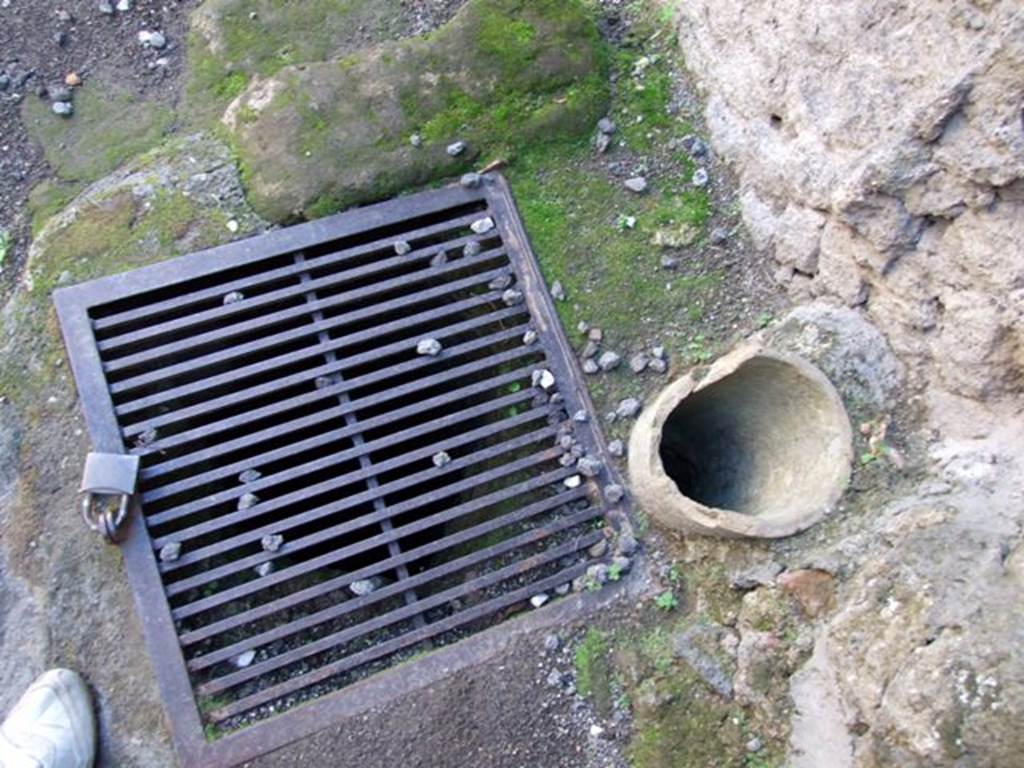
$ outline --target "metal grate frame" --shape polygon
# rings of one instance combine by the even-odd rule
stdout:
[[[620,519],[601,499],[600,484],[617,482],[585,386],[502,176],[489,173],[478,188],[448,187],[380,203],[54,292],[54,299],[92,442],[98,451],[135,453],[141,457],[140,492],[121,548],[180,761],[187,766],[235,765],[323,728],[355,710],[354,697],[379,703],[442,671],[473,663],[494,647],[494,625],[523,608],[531,596],[569,582],[594,562],[587,550],[605,535],[597,528]],[[569,444],[604,466],[594,480],[578,474]],[[390,667],[442,644],[443,665],[414,661],[398,674]],[[537,611],[532,616],[564,614],[586,603],[578,597]],[[430,337],[444,344],[438,356],[416,354],[417,340]],[[470,226],[489,217],[495,229],[478,234]],[[551,371],[556,386],[544,389],[537,371]],[[367,578],[376,588],[361,595],[351,586]],[[257,648],[262,653],[241,665],[238,658]]]

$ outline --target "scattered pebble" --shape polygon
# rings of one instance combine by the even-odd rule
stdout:
[[[638,544],[635,537],[631,531],[623,531],[618,538],[616,545],[616,551],[623,556],[630,556],[634,554],[638,548]]]
[[[597,738],[603,735],[606,729],[596,724],[590,726],[589,732],[592,737]]]
[[[132,6],[131,0],[119,0],[116,6],[116,9],[121,12],[127,12],[131,10]]]
[[[334,384],[334,380],[330,377],[326,376],[318,376],[314,381],[315,386],[317,390],[321,390],[331,386]]]
[[[114,6],[109,2],[105,0],[101,0],[98,4],[98,8],[99,12],[108,15],[112,15],[114,12]]]
[[[651,360],[648,367],[652,371],[656,373],[662,374],[666,372],[668,368],[667,362],[663,359],[654,358],[656,359]]]
[[[239,229],[239,223],[234,219],[229,219],[226,223],[227,229],[232,233],[237,233]]]
[[[619,555],[612,558],[611,566],[617,569],[620,574],[625,574],[630,571],[632,563],[631,559],[627,557]]]
[[[624,456],[625,452],[623,440],[619,439],[615,439],[608,443],[608,451],[610,455],[616,458],[620,458]]]
[[[540,369],[533,371],[531,379],[532,386],[536,387],[539,386],[545,390],[552,388],[555,384],[555,377],[548,369]]]
[[[509,287],[512,282],[512,277],[506,274],[496,277],[489,282],[488,285],[489,290],[503,290]]]
[[[393,245],[393,249],[397,255],[403,255],[407,254],[412,250],[410,245],[408,242],[399,240],[401,241],[396,241]]]
[[[582,334],[587,334],[590,329],[590,325],[585,321],[580,320],[577,325],[577,330]]]
[[[600,343],[603,339],[603,332],[601,328],[597,327],[591,327],[587,332],[588,339],[596,343]]]
[[[573,475],[568,477],[564,480],[564,484],[566,488],[570,489],[574,489],[580,486],[582,482],[582,478],[578,475]]]
[[[618,367],[621,362],[621,357],[615,352],[608,350],[601,354],[597,362],[598,365],[601,370],[607,372],[611,371]]]
[[[378,580],[372,579],[363,579],[352,582],[349,586],[350,591],[358,597],[362,597],[374,593],[378,588]]]
[[[635,398],[626,398],[620,402],[616,410],[616,415],[620,418],[634,418],[640,411],[642,406],[639,400]]]
[[[68,41],[68,35],[66,31],[60,30],[53,34],[53,39],[54,43],[60,47],[64,47]]]
[[[465,142],[461,141],[457,141],[447,145],[446,150],[447,154],[452,157],[456,157],[462,154],[466,148]]]
[[[237,506],[238,510],[243,510],[248,509],[258,504],[260,500],[258,496],[250,492],[246,492],[239,498]]]
[[[495,223],[491,217],[484,217],[473,222],[470,226],[471,229],[474,233],[482,235],[487,233],[494,229]]]
[[[447,452],[442,450],[432,456],[432,463],[437,468],[441,468],[449,464],[452,460],[450,456]]]
[[[709,176],[708,172],[705,168],[701,167],[694,172],[691,179],[692,184],[696,187],[701,188],[707,185],[709,180]]]
[[[558,445],[564,450],[570,450],[576,442],[575,438],[570,434],[564,434],[559,437],[558,441]]]
[[[557,670],[551,670],[546,679],[547,685],[554,688],[560,688],[562,685],[562,674]]]
[[[418,134],[411,135],[409,140],[411,145],[418,148],[422,145],[422,137]]]
[[[661,268],[668,270],[674,270],[678,268],[679,264],[679,259],[670,255],[664,254],[661,258]]]
[[[479,173],[471,172],[462,175],[460,179],[460,183],[462,187],[470,189],[478,188],[482,182],[482,178]]]
[[[235,666],[240,669],[246,668],[252,664],[256,656],[256,650],[247,650],[242,653],[233,660]]]
[[[161,562],[167,563],[176,561],[179,558],[182,546],[181,542],[169,542],[162,547],[159,552],[159,558]]]
[[[524,334],[522,341],[523,341],[523,344],[528,346],[536,343],[538,339],[538,335],[536,331],[532,329],[528,329]]]
[[[552,653],[559,649],[561,642],[557,634],[549,633],[544,637],[543,644],[546,651]]]
[[[549,601],[549,597],[546,593],[540,593],[530,598],[531,605],[535,608],[540,608]]]
[[[577,463],[577,468],[580,473],[586,477],[591,478],[598,476],[603,469],[603,465],[599,459],[588,456],[582,456]]]
[[[763,745],[762,741],[757,737],[753,737],[747,742],[746,747],[748,752],[756,753],[762,749]]]
[[[625,489],[620,484],[609,484],[604,487],[603,492],[606,500],[611,503],[618,503],[625,495]]]
[[[567,452],[559,457],[559,462],[560,466],[564,467],[568,467],[575,463],[576,457],[572,456],[571,452]]]
[[[431,258],[430,263],[431,268],[437,268],[443,266],[447,263],[447,256],[444,251],[440,251]]]
[[[609,135],[614,134],[616,130],[616,126],[614,122],[608,118],[601,118],[597,124],[598,131],[602,134]]]
[[[729,231],[723,227],[714,227],[709,235],[709,239],[712,245],[723,245],[729,240]]]
[[[599,584],[605,584],[608,580],[608,565],[601,563],[590,565],[586,572],[587,578]]]
[[[274,564],[270,561],[266,561],[255,567],[254,570],[259,577],[265,577],[274,572]]]
[[[247,469],[240,473],[238,477],[239,482],[243,484],[254,482],[262,477],[262,473],[254,469]]]
[[[607,554],[608,548],[608,543],[606,539],[601,539],[588,549],[588,556],[594,559],[602,558]]]
[[[587,412],[583,409],[578,409],[573,415],[573,421],[580,423],[584,423],[588,421],[588,416]]]
[[[524,299],[524,294],[520,291],[511,288],[504,291],[502,295],[502,301],[508,306],[514,306],[522,303]]]
[[[70,117],[73,113],[73,106],[70,102],[62,101],[55,101],[51,107],[52,111],[56,114],[63,117]]]
[[[244,294],[239,291],[232,291],[223,296],[223,304],[228,305],[236,303],[244,300]]]
[[[137,37],[139,42],[143,47],[155,49],[163,49],[167,43],[165,35],[159,31],[143,30],[139,32]]]
[[[70,87],[62,84],[55,84],[47,87],[47,94],[54,102],[69,102],[72,98],[72,93]]]
[[[605,154],[612,144],[611,136],[607,134],[599,132],[596,137],[594,143],[596,151],[600,154]]]
[[[646,354],[642,353],[638,353],[630,359],[629,366],[632,372],[636,374],[640,374],[648,367],[650,360]]]
[[[666,351],[664,346],[660,345],[657,345],[651,348],[651,354],[655,359],[664,360],[666,356]]]
[[[435,357],[440,354],[443,348],[441,343],[438,340],[430,338],[426,338],[419,341],[417,345],[416,350],[419,355]]]
[[[137,446],[142,447],[148,446],[152,444],[157,440],[158,434],[156,428],[149,428],[137,436],[135,441]]]
[[[479,241],[473,240],[464,245],[463,254],[466,257],[472,257],[481,253],[482,247]]]
[[[648,184],[646,179],[640,175],[626,180],[624,183],[625,187],[636,194],[642,194],[647,190]]]
[[[270,534],[262,537],[261,541],[261,545],[264,550],[268,552],[276,552],[280,550],[284,543],[284,537],[279,534]]]
[[[556,280],[551,286],[550,291],[552,296],[555,300],[564,301],[566,298],[564,287],[560,281]]]
[[[592,358],[586,358],[582,364],[582,369],[585,374],[592,375],[597,374],[600,369],[596,361]]]
[[[570,592],[572,587],[571,583],[568,582],[555,588],[555,592],[560,596],[566,595]]]

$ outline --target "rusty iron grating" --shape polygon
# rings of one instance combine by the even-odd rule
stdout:
[[[592,563],[587,550],[601,539],[605,509],[597,482],[580,476],[574,463],[582,452],[610,467],[588,397],[502,177],[491,173],[478,188],[446,187],[355,210],[55,292],[54,298],[95,449],[141,456],[139,501],[123,543],[126,565],[179,756],[188,765],[231,765],[287,743],[301,733],[325,726],[319,704],[353,691],[379,672],[423,652],[485,631],[545,592],[553,597]],[[427,339],[441,342],[440,355],[422,354],[416,347]]]

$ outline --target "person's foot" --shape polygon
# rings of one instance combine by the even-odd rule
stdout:
[[[89,768],[93,765],[95,749],[95,721],[88,691],[81,677],[68,669],[53,669],[43,674],[24,693],[0,727],[0,768]]]

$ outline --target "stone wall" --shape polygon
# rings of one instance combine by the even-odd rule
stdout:
[[[707,98],[707,123],[713,147],[733,165],[741,179],[743,216],[758,245],[773,250],[780,278],[797,301],[816,296],[863,308],[888,337],[898,353],[947,390],[981,400],[1021,392],[1024,384],[1024,6],[1017,0],[814,2],[810,0],[673,0],[678,9],[681,45],[688,66]]]

